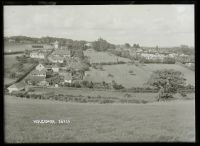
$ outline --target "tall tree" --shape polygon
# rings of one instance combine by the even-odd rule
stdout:
[[[161,70],[158,70],[153,72],[148,82],[146,83],[152,86],[156,87],[161,91],[164,93],[168,93],[169,94],[164,94],[159,98],[166,98],[168,97],[164,95],[172,95],[178,92],[178,90],[186,85],[186,80],[182,72],[171,69],[165,69]]]

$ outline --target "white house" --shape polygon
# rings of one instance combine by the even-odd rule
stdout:
[[[43,66],[40,62],[36,67],[35,69],[39,71],[43,70],[44,68],[45,70],[44,64]]]
[[[63,63],[64,62],[64,58],[63,57],[51,55],[50,57],[49,55],[49,59],[48,57],[49,61],[50,61],[54,63]]]
[[[58,46],[59,44],[57,40],[54,42],[54,48],[57,49],[58,49]]]
[[[59,67],[55,65],[53,66],[52,67],[53,72],[59,72]]]
[[[40,52],[31,52],[30,54],[30,58],[44,59],[45,57],[44,53]]]
[[[71,53],[70,50],[66,49],[61,50],[62,49],[56,50],[51,54],[55,56],[67,57],[71,57]]]
[[[24,89],[25,89],[26,84],[24,82],[20,82],[15,84],[14,84],[10,86],[7,88],[9,91],[9,93],[12,93],[14,91],[20,91]]]
[[[35,76],[46,77],[46,70],[44,69],[42,70],[33,70],[31,73],[32,76]]]
[[[159,53],[155,54],[143,53],[141,53],[141,56],[149,60],[152,59],[164,59],[165,55],[161,54],[157,54]]]

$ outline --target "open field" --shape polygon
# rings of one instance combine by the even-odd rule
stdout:
[[[12,52],[25,51],[27,49],[28,50],[32,50],[35,48],[32,48],[32,44],[28,44],[16,43],[5,43],[4,46],[4,52],[9,52],[10,49]],[[45,44],[44,46],[44,50],[46,48],[47,49],[48,48],[52,48],[52,46],[48,45]]]
[[[85,77],[85,80],[97,82],[103,82],[101,81],[110,82],[113,80],[127,88],[136,87],[142,87],[149,79],[151,75],[154,70],[163,69],[174,69],[182,72],[187,80],[187,83],[190,84],[195,85],[195,75],[194,71],[192,71],[186,68],[176,64],[146,64],[143,66],[139,66],[128,64],[121,64],[117,65],[104,65],[103,68],[105,70],[98,70],[91,68],[90,67],[90,71],[87,72],[88,76]],[[135,75],[132,75],[128,72],[132,70]],[[109,74],[113,75],[113,77],[109,76]]]
[[[121,61],[125,62],[129,62],[130,60],[126,58],[119,57],[107,52],[98,52],[94,50],[90,52],[88,51],[84,51],[84,55],[89,57],[90,59],[90,63],[103,63],[114,62]]]
[[[19,54],[15,54],[17,55],[4,55],[4,67],[9,68],[13,67],[11,66],[13,65],[17,62],[16,57],[18,56],[22,56]]]
[[[145,104],[78,104],[66,103],[54,101],[23,99],[9,96],[5,96],[5,141],[8,143],[23,143],[30,142],[28,143],[36,142],[34,143],[43,142],[116,142],[121,141],[134,142],[143,141],[141,142],[150,141],[188,141],[195,142],[195,104],[194,100],[153,103]],[[70,124],[34,124],[31,120],[55,120],[56,122],[60,119],[70,120]]]
[[[15,55],[4,55],[4,84],[8,84],[17,79],[18,78],[11,78],[10,75],[12,73],[18,73],[19,71],[18,72],[19,67],[19,63],[16,58],[18,56],[22,56],[19,54]],[[24,63],[23,66],[23,70],[25,71],[29,70],[32,65],[33,64],[28,63]],[[23,75],[23,72],[22,73]]]

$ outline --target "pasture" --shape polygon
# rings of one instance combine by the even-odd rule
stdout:
[[[21,55],[19,54],[15,54],[17,55],[4,55],[4,67],[6,68],[10,68],[17,62],[16,57]]]
[[[103,65],[103,70],[99,70],[92,68],[89,69],[91,70],[86,72],[85,80],[97,82],[101,82],[103,81],[108,82],[112,82],[112,80],[114,80],[118,83],[123,85],[123,86],[127,88],[136,87],[141,87],[145,85],[145,84],[149,79],[151,75],[154,70],[163,69],[174,69],[182,72],[187,80],[187,84],[195,85],[195,75],[194,71],[192,71],[184,67],[177,64],[146,64],[143,66],[141,65],[137,66],[133,64],[121,64],[117,65]]]
[[[4,46],[4,52],[9,52],[9,50],[12,52],[25,51],[26,49],[29,50],[33,50],[38,48],[32,48],[32,45],[34,44],[30,44],[16,43],[5,43]],[[52,47],[52,46],[45,44],[44,45],[44,49],[51,49]]]
[[[19,73],[19,69],[23,69],[25,71],[20,72],[20,74],[28,70],[29,70],[32,65],[33,64],[27,63],[25,63],[24,62],[23,67],[19,67],[20,64],[19,63],[16,58],[18,56],[20,56],[20,54],[16,54],[18,55],[4,55],[4,84],[8,84],[17,79],[17,77],[13,78],[10,77],[10,74],[13,73]]]
[[[94,50],[88,51],[87,49],[85,52],[84,50],[84,55],[89,57],[90,61],[90,63],[103,63],[114,62],[121,61],[126,62],[130,62],[130,60],[126,58],[119,57],[107,52],[98,52]]]
[[[195,100],[177,101],[143,104],[81,104],[65,103],[57,101],[36,100],[28,99],[23,99],[9,96],[5,96],[5,143],[41,143],[46,142],[51,143],[58,142],[56,143],[69,142],[142,142],[195,142]],[[32,120],[54,120],[57,122],[58,119],[70,120],[70,124],[34,124]]]

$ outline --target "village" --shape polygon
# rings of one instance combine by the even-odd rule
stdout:
[[[195,44],[196,38],[194,24],[196,3],[165,4],[156,2],[145,4],[130,2],[124,5],[117,2],[108,4],[94,4],[78,2],[68,4],[51,2],[46,3],[42,1],[36,4],[20,2],[16,5],[9,2],[3,2],[3,57],[3,109],[4,143],[69,143],[128,142],[170,142],[196,142],[196,103],[196,52],[198,48]]]
[[[73,51],[67,46],[61,45],[57,40],[51,43],[52,48],[44,48],[40,43],[32,45],[33,50],[26,50],[23,55],[26,61],[28,57],[30,59],[36,62],[36,66],[31,71],[24,79],[19,82],[13,84],[7,88],[9,93],[13,93],[15,91],[19,91],[24,90],[28,91],[30,87],[52,87],[56,88],[61,87],[81,87],[80,82],[85,82],[82,84],[86,84],[91,88],[96,81],[91,80],[87,81],[89,67],[97,68],[100,67],[96,64],[103,64],[103,62],[107,64],[113,64],[133,63],[137,64],[137,62],[142,63],[153,63],[174,64],[177,62],[179,62],[186,67],[194,70],[194,56],[184,54],[175,52],[167,51],[167,49],[160,49],[157,47],[152,48],[142,47],[128,47],[125,45],[119,45],[114,49],[107,50],[108,53],[113,54],[112,57],[106,57],[111,58],[116,57],[112,60],[105,60],[105,55],[107,54],[102,54],[102,56],[95,51],[93,47],[91,42],[85,43],[86,51],[81,50],[77,53],[82,55],[73,55]],[[107,82],[103,80],[103,85],[108,85],[105,87],[113,88],[113,81]],[[10,38],[8,41],[10,43],[16,42]],[[102,86],[101,83],[96,83],[96,87]],[[83,62],[83,58],[87,59],[87,63]],[[94,59],[94,63],[91,58],[89,58],[95,55]],[[23,41],[19,43],[24,43]],[[96,57],[95,54],[98,54]],[[104,58],[102,61],[101,58]],[[130,60],[123,60],[128,59]]]

